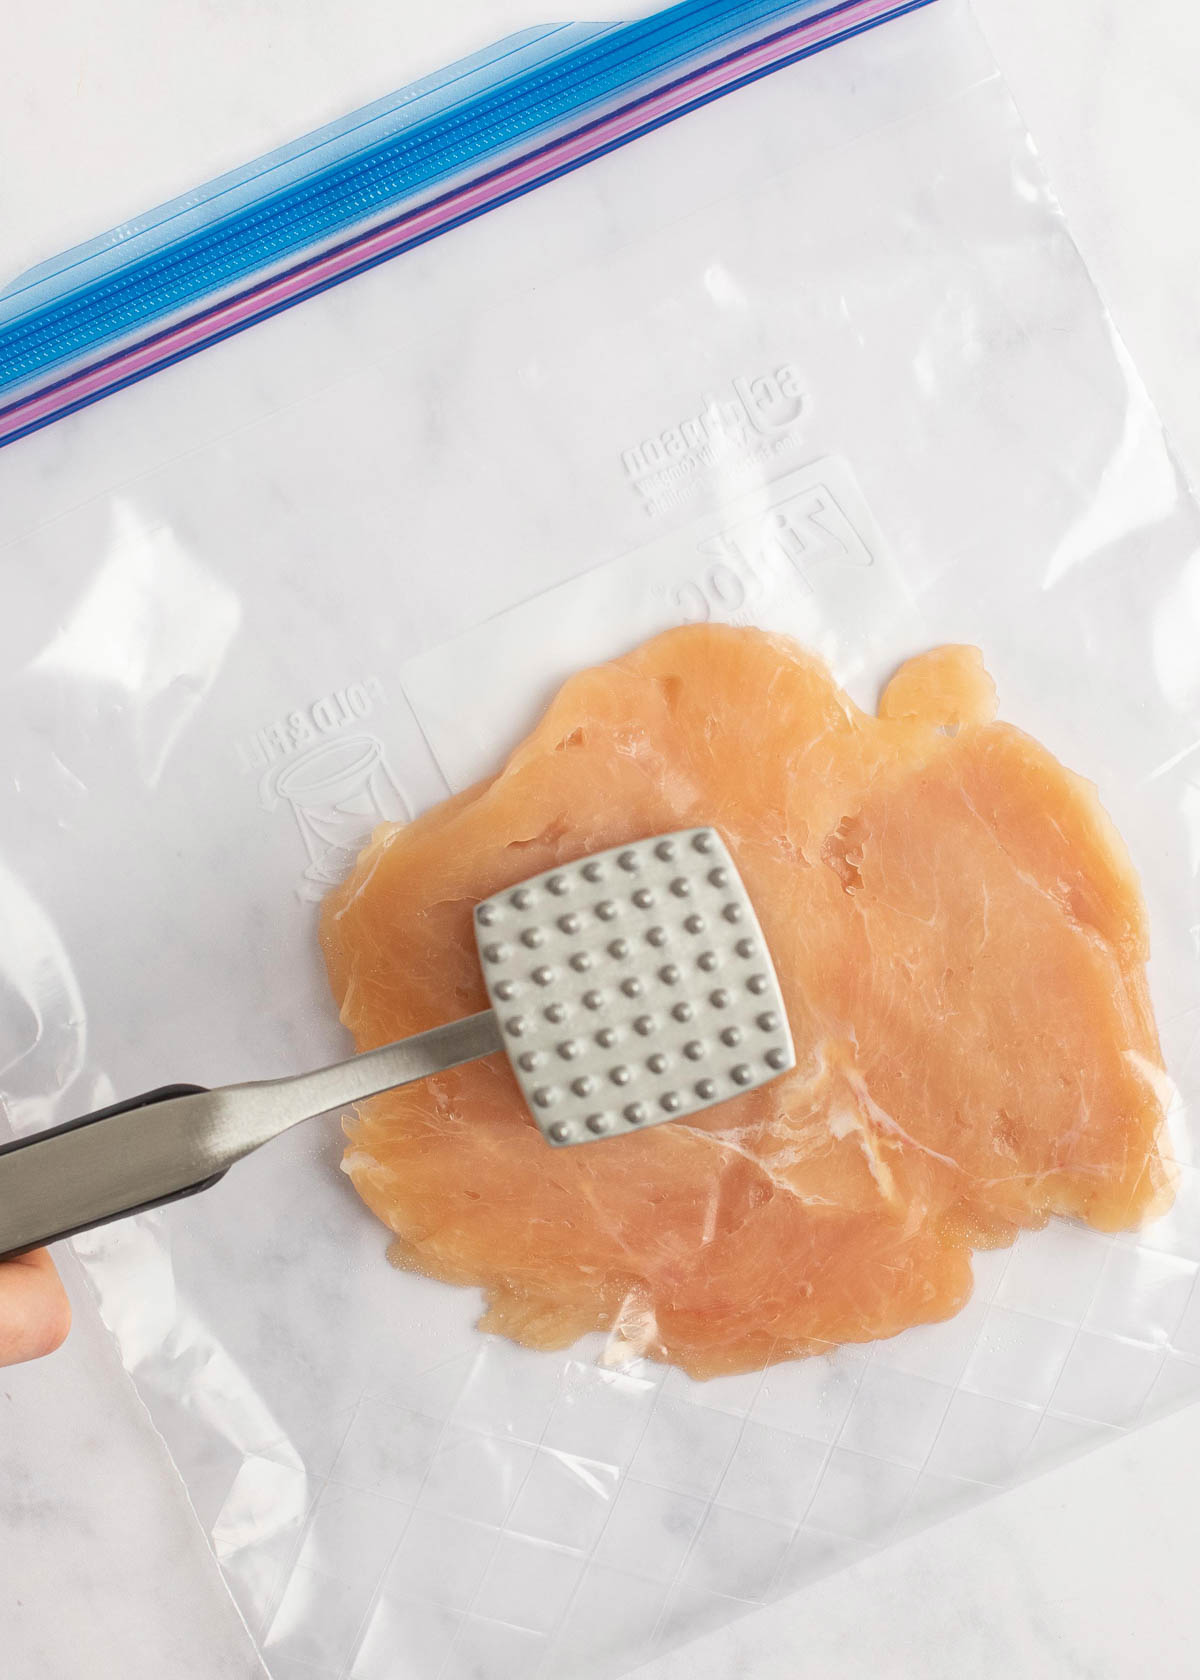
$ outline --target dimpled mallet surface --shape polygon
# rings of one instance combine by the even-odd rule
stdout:
[[[653,837],[546,871],[479,904],[474,916],[483,980],[500,1021],[513,1070],[531,1114],[548,1142],[561,1146],[605,1139],[690,1115],[760,1086],[794,1066],[793,1048],[780,988],[752,905],[719,833],[707,826]]]

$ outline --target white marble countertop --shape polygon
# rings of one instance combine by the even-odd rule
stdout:
[[[1194,1575],[1200,1551],[1200,1409],[1194,1407],[714,1634],[642,1672],[640,1680],[871,1676],[875,1680],[1038,1680],[1039,1676],[1174,1680],[1195,1674],[1200,1618]],[[112,0],[104,9],[69,0],[52,8],[24,7],[8,23],[0,80],[0,265],[3,276],[520,25],[569,10],[543,0],[447,0],[433,26],[418,0],[213,7],[204,0]],[[68,1346],[44,1364],[0,1373],[0,1668],[9,1680],[239,1680],[262,1672],[217,1578],[164,1454],[147,1452],[147,1424],[68,1261],[78,1320]],[[1077,238],[1157,402],[1192,483],[1200,483],[1200,207],[1192,178],[1200,144],[1200,15],[1190,0],[977,0],[977,11],[1055,181]],[[608,0],[586,12],[618,16],[626,9]]]

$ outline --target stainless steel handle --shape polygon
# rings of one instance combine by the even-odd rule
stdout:
[[[242,1084],[210,1091],[188,1086],[167,1087],[0,1148],[0,1259],[210,1187],[238,1160],[297,1123],[504,1048],[499,1024],[491,1009],[325,1068],[283,1079]]]

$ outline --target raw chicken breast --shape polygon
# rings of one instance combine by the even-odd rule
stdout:
[[[788,640],[754,630],[706,626],[668,632],[616,662],[573,676],[498,775],[406,825],[381,828],[324,908],[322,936],[333,992],[361,1050],[485,1007],[470,915],[477,900],[563,861],[658,832],[711,823],[722,833],[750,891],[779,972],[799,1058],[794,1072],[694,1119],[569,1150],[549,1149],[524,1110],[505,1059],[500,1055],[365,1103],[348,1128],[346,1168],[362,1198],[394,1232],[397,1263],[486,1294],[482,1327],[538,1348],[561,1348],[593,1329],[701,1378],[882,1336],[954,1314],[971,1294],[971,1248],[1000,1245],[1060,1214],[1115,1232],[1162,1211],[1171,1195],[1161,1148],[1164,1074],[1144,973],[1148,937],[1137,877],[1093,789],[1022,732],[994,720],[995,692],[976,649],[945,646],[907,662],[886,687],[875,718],[854,705],[819,661]]]

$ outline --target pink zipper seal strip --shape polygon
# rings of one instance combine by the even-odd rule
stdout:
[[[730,85],[761,73],[803,50],[861,30],[897,11],[896,0],[860,0],[739,51],[490,174],[288,270],[55,384],[0,411],[0,441],[49,422],[59,413],[78,407],[226,336],[417,242],[424,242],[442,227],[479,214],[494,202],[511,197],[627,139],[643,128],[656,126],[698,100],[709,98]]]

